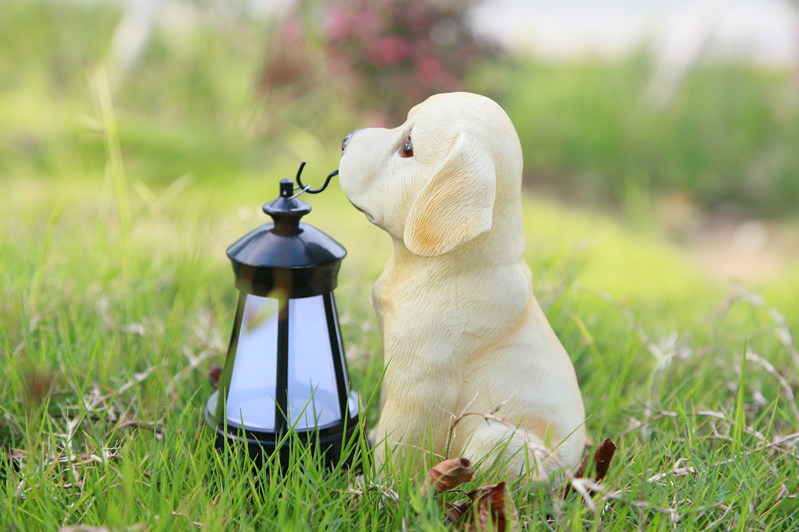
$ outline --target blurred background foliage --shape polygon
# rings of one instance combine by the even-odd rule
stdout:
[[[744,216],[775,217],[796,216],[799,203],[799,90],[795,72],[717,61],[693,68],[667,106],[651,106],[644,93],[654,70],[652,55],[643,49],[623,59],[552,63],[509,51],[472,33],[467,16],[474,0],[407,1],[387,0],[334,1],[302,0],[280,18],[254,14],[253,2],[165,1],[132,64],[115,66],[112,45],[123,19],[125,3],[52,0],[6,0],[0,18],[0,169],[3,176],[45,175],[54,178],[102,174],[106,156],[94,116],[89,78],[95,65],[108,64],[119,125],[120,142],[128,171],[148,186],[158,188],[188,172],[201,181],[288,172],[301,157],[334,165],[337,143],[349,130],[369,125],[397,126],[410,107],[436,91],[467,90],[487,94],[505,107],[517,127],[525,153],[525,184],[572,200],[604,207],[619,207],[633,217],[672,202]]]

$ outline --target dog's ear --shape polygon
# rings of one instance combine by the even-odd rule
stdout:
[[[426,258],[443,254],[491,229],[493,208],[496,190],[495,168],[493,162],[482,149],[463,134],[459,134],[443,163],[417,196],[411,206],[405,226],[403,239],[406,247],[415,254]]]

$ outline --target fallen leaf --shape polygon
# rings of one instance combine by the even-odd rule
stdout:
[[[598,446],[594,456],[594,464],[596,472],[595,482],[600,482],[606,475],[609,468],[610,462],[617,448],[611,439],[605,439],[603,443]]]
[[[434,494],[453,489],[459,485],[470,481],[473,476],[473,471],[471,463],[468,459],[462,457],[445,460],[439,463],[432,468],[428,470],[426,481],[421,488],[422,495],[426,494],[431,486],[434,490]]]
[[[594,454],[593,469],[596,473],[595,482],[600,482],[607,474],[611,460],[617,448],[611,439],[606,439],[598,446]],[[589,457],[591,455],[586,455],[581,465],[572,477],[577,478],[585,478]],[[564,499],[571,491],[572,487],[571,484],[566,484],[562,495]]]
[[[573,476],[575,478],[583,478],[585,475],[586,470],[588,465],[588,461],[590,457],[590,455],[586,455],[583,460],[580,466]]]
[[[505,482],[489,488],[477,501],[477,507],[478,525],[475,530],[480,531],[488,529],[489,516],[494,530],[501,532],[514,529],[518,523],[518,514],[511,498]]]
[[[516,530],[520,528],[518,513],[505,482],[492,486],[485,486],[473,491],[468,494],[469,500],[458,503],[447,503],[448,510],[447,515],[448,519],[456,523],[463,532],[481,532],[488,529],[488,523],[491,522],[491,530],[503,532]]]
[[[218,388],[222,372],[222,367],[215,365],[211,365],[208,371],[207,375],[213,387]]]
[[[464,513],[471,507],[472,502],[471,500],[467,500],[459,503],[446,503],[447,512],[447,516],[448,520],[454,523],[458,522],[461,518]]]

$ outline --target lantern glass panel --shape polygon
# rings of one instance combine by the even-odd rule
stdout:
[[[228,422],[240,426],[243,420],[246,428],[271,430],[275,429],[275,401],[279,300],[272,298],[268,298],[247,294],[241,324],[236,350],[235,359],[226,406]]]
[[[288,379],[289,423],[302,430],[337,422],[342,418],[337,388],[337,384],[327,318],[323,295],[289,300],[289,334]]]

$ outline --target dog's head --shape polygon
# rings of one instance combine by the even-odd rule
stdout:
[[[495,205],[505,200],[505,189],[518,193],[521,176],[522,155],[515,129],[504,111],[489,98],[467,93],[449,93],[433,96],[410,110],[406,123],[394,129],[369,129],[357,130],[345,138],[340,166],[340,182],[350,201],[374,223],[405,244],[412,253],[427,257],[440,255],[491,230],[495,215]]]

